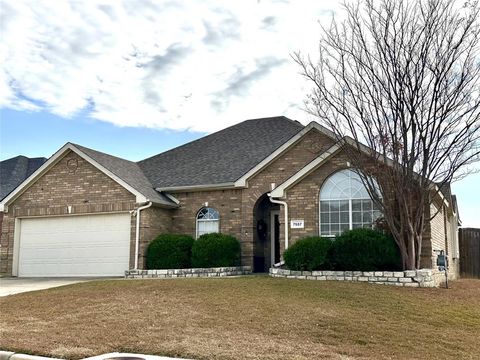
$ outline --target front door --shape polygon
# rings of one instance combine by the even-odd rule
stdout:
[[[271,227],[271,262],[272,266],[280,262],[280,223],[279,219],[280,213],[277,209],[276,211],[271,211],[271,219],[270,223]]]

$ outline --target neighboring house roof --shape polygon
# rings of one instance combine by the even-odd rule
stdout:
[[[4,198],[26,179],[44,163],[48,160],[42,157],[36,158],[30,158],[23,156],[17,156],[0,162],[0,201]]]
[[[152,185],[143,173],[137,163],[84,147],[77,144],[71,144],[74,146],[121,179],[142,194],[151,201],[162,204],[176,205],[170,198],[154,190]]]
[[[181,146],[139,162],[139,166],[155,188],[162,188],[233,183],[271,154],[305,127],[298,122],[281,116],[276,117],[248,120]]]

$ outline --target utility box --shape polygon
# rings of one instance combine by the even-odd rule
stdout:
[[[437,265],[440,269],[441,270],[448,268],[448,258],[442,250],[437,256]]]

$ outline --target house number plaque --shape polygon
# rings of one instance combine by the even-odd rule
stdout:
[[[301,220],[291,220],[290,228],[295,229],[303,229],[304,227],[304,221],[303,219]]]

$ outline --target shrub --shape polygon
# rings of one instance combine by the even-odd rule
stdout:
[[[331,260],[333,267],[337,270],[341,270],[346,271],[351,270],[355,271],[396,270],[401,267],[400,256],[398,248],[392,237],[377,230],[362,228],[346,231],[335,238],[331,253]]]
[[[310,271],[329,268],[329,265],[327,256],[333,242],[328,238],[316,237],[307,237],[297,241],[283,253],[286,266],[291,270]]]
[[[187,268],[191,267],[191,253],[194,240],[191,236],[185,235],[167,234],[160,235],[150,243],[147,250],[146,261],[147,269],[166,269]]]
[[[236,266],[240,265],[240,243],[235,237],[218,233],[210,233],[200,236],[194,243],[192,249],[192,263],[193,267],[219,267]]]

